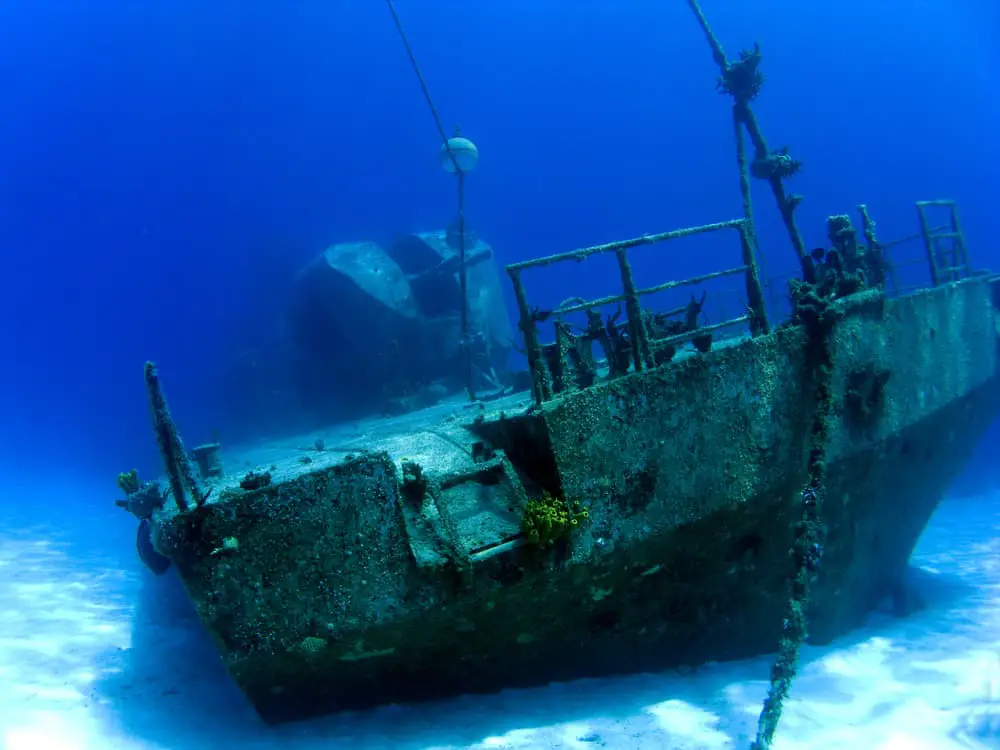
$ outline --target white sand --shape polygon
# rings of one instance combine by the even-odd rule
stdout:
[[[134,559],[130,526],[121,518],[110,524],[105,513],[94,513],[94,527],[56,528],[9,522],[0,529],[0,743],[3,750],[191,749],[470,748],[608,748],[613,750],[747,748],[766,686],[769,658],[711,666],[686,674],[674,672],[555,685],[544,688],[459,699],[411,708],[393,707],[271,729],[262,726],[223,673],[212,646],[184,600],[174,577],[155,580]],[[920,750],[1000,746],[1000,497],[948,501],[937,513],[914,559],[914,578],[927,601],[927,610],[902,620],[874,614],[869,627],[837,642],[833,647],[808,649],[774,747],[781,749]]]

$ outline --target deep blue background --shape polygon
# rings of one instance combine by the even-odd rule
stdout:
[[[444,226],[454,215],[454,184],[437,166],[438,138],[384,3],[377,0],[135,3],[122,0],[10,0],[0,5],[0,458],[9,489],[74,478],[106,484],[110,502],[115,474],[125,467],[158,468],[140,372],[145,358],[159,362],[176,417],[191,444],[227,428],[219,383],[232,360],[281,314],[283,278],[328,243]],[[714,92],[716,72],[701,33],[683,3],[540,0],[400,0],[398,7],[448,129],[459,123],[483,154],[468,187],[469,219],[505,261],[740,214],[727,100]],[[756,109],[773,145],[789,144],[807,165],[792,187],[807,196],[798,218],[810,245],[823,241],[823,217],[869,203],[885,240],[915,230],[914,200],[948,196],[959,200],[975,263],[1000,266],[995,240],[1000,171],[1000,13],[994,0],[808,2],[705,0],[705,9],[730,56],[757,40],[763,45],[768,82]],[[791,253],[769,195],[756,188],[760,237],[772,274],[791,268]],[[584,265],[532,289],[540,302],[614,291]],[[685,275],[699,259],[669,251],[661,256],[660,277]]]

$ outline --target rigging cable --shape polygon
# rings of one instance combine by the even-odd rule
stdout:
[[[452,148],[425,80],[395,7],[394,0],[386,0],[390,12],[424,96],[448,156],[454,168],[457,179],[458,196],[459,252],[460,263],[459,270],[461,304],[460,345],[464,360],[465,383],[470,399],[474,401],[476,397],[472,377],[472,348],[469,339],[469,319],[466,235],[466,223],[464,205],[464,173]]]

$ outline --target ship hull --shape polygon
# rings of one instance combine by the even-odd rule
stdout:
[[[806,475],[807,438],[817,397],[806,364],[806,332],[792,327],[564,394],[534,410],[512,400],[479,414],[430,412],[382,428],[372,427],[356,451],[333,449],[307,463],[293,454],[275,462],[271,485],[245,491],[229,480],[205,507],[184,516],[167,509],[153,519],[158,551],[172,558],[232,677],[264,718],[275,723],[338,710],[744,657],[776,649],[792,566],[789,552]],[[870,291],[838,302],[831,336],[833,409],[825,452],[828,467],[821,500],[823,562],[815,572],[809,616],[810,639],[824,642],[860,624],[879,600],[899,592],[909,556],[931,515],[1000,407],[995,280],[976,277],[895,300]],[[566,535],[543,545],[521,533],[527,501],[562,498],[578,521]]]

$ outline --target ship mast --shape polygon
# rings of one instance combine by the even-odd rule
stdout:
[[[472,145],[467,139],[462,139],[458,133],[452,138],[448,137],[394,4],[393,0],[386,0],[391,15],[416,76],[442,142],[442,151],[445,161],[446,171],[453,172],[457,177],[458,253],[459,257],[460,311],[460,347],[463,369],[463,377],[470,400],[475,402],[476,396],[473,380],[473,348],[469,332],[467,241],[464,188],[465,175],[474,167],[475,161],[465,161],[458,151]]]
[[[763,58],[758,44],[753,49],[741,52],[739,59],[730,62],[707,20],[697,0],[687,1],[705,35],[711,49],[713,59],[721,71],[717,86],[721,92],[731,95],[733,99],[733,116],[740,171],[740,187],[743,198],[745,217],[753,228],[749,179],[751,175],[767,182],[776,201],[779,211],[802,270],[803,281],[813,284],[816,280],[815,267],[796,224],[794,212],[803,199],[801,195],[787,193],[783,180],[796,174],[803,164],[789,155],[787,148],[771,151],[762,133],[751,103],[760,90],[765,78],[758,68]],[[748,163],[743,140],[744,127],[754,148],[754,158]],[[752,235],[756,242],[756,233],[752,229]]]
[[[807,457],[807,480],[798,497],[801,515],[794,525],[790,556],[794,561],[778,653],[770,674],[770,686],[758,719],[757,732],[750,750],[768,750],[772,745],[784,704],[796,675],[801,648],[807,636],[807,613],[812,579],[823,555],[822,507],[827,461],[827,446],[832,410],[832,356],[830,340],[831,318],[828,313],[829,300],[819,293],[816,265],[805,247],[793,213],[802,200],[801,195],[786,193],[784,180],[801,170],[801,162],[791,157],[787,148],[774,151],[769,149],[750,103],[760,91],[764,78],[759,69],[762,57],[759,45],[741,53],[738,60],[728,61],[697,0],[687,0],[710,46],[713,58],[720,70],[717,88],[733,98],[733,117],[746,222],[753,228],[749,176],[766,181],[770,187],[801,267],[802,281],[792,281],[791,289],[795,314],[806,333],[806,365],[803,375],[814,395],[814,405],[805,447]],[[744,127],[754,147],[754,158],[748,164],[742,138]]]

